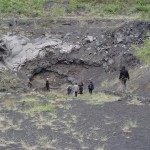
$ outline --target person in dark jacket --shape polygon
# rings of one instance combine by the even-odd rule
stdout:
[[[50,89],[49,85],[49,81],[47,77],[46,82],[46,90],[49,91]]]
[[[83,94],[83,82],[82,82],[78,85],[79,87],[79,94]]]
[[[72,91],[72,86],[70,84],[67,88],[67,94],[70,95]]]
[[[91,80],[88,86],[89,93],[92,94],[92,92],[94,89],[94,85],[92,81]]]
[[[122,85],[122,92],[125,92],[126,90],[126,84],[127,78],[129,81],[129,75],[128,70],[124,67],[126,66],[123,66],[120,71],[119,80],[121,81]]]

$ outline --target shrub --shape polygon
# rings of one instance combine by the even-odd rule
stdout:
[[[139,48],[139,47],[136,46],[134,47],[136,51],[135,55],[144,62],[148,63],[150,66],[150,39],[146,39],[144,42],[143,46]]]
[[[115,4],[109,4],[104,7],[104,11],[110,12],[111,13],[115,13],[120,10],[120,9],[119,5]]]
[[[150,1],[148,0],[136,0],[136,3],[142,5],[150,4]]]
[[[54,4],[51,9],[50,12],[50,16],[53,17],[58,17],[63,16],[65,11],[63,7],[62,7],[58,4]]]
[[[77,4],[78,0],[70,0],[69,3],[69,4],[66,10],[67,13],[71,13],[75,11],[77,7]]]
[[[150,11],[150,5],[138,5],[135,7],[136,11],[142,11],[146,12]]]

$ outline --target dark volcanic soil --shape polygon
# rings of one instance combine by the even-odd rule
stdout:
[[[1,94],[1,100],[0,104],[1,108],[0,115],[0,149],[3,150],[73,150],[141,150],[150,150],[150,121],[149,112],[150,105],[141,102],[136,99],[136,97],[132,97],[132,98],[127,95],[122,97],[115,101],[105,102],[101,99],[103,103],[96,104],[91,100],[78,100],[78,98],[66,97],[66,100],[62,101],[58,100],[53,93],[47,95],[46,93],[34,93],[30,94]],[[31,108],[47,104],[51,104],[56,107],[56,111],[36,112],[28,112]],[[96,96],[95,92],[93,96]],[[79,97],[82,99],[82,96]]]
[[[142,21],[109,20],[40,20],[13,20],[17,23],[14,24],[9,38],[14,35],[19,37],[21,35],[28,37],[31,44],[37,37],[39,39],[52,37],[60,40],[62,44],[66,43],[70,45],[77,45],[68,53],[63,53],[57,47],[46,46],[42,49],[45,53],[45,55],[26,62],[18,67],[19,73],[15,72],[15,77],[11,76],[12,71],[8,77],[4,71],[1,77],[2,83],[0,89],[2,92],[7,91],[7,93],[0,93],[0,150],[150,150],[150,102],[149,98],[150,83],[150,68],[142,64],[141,67],[138,59],[134,55],[132,44],[142,45],[144,39],[148,38],[147,34],[150,30],[150,22]],[[85,92],[83,95],[76,98],[72,97],[68,97],[62,92],[66,88],[66,84],[83,81],[86,88],[90,79],[95,83],[95,92],[92,96]],[[130,80],[127,84],[127,94],[122,95],[120,94],[121,88],[118,78],[119,72],[119,68],[125,64],[129,70],[130,76]],[[38,92],[45,86],[45,78],[49,78],[51,88],[57,88],[57,93]],[[6,34],[5,29],[9,22],[6,19],[1,25],[0,33]],[[5,65],[3,61],[12,53],[4,53],[6,49],[0,48],[5,57],[2,56],[1,65]],[[33,85],[31,90],[27,85],[29,77]],[[10,93],[9,84],[15,93]],[[99,91],[104,91],[108,94],[99,93]],[[28,90],[28,93],[20,93]],[[117,92],[120,96],[114,96]],[[19,79],[15,80],[18,75]],[[1,45],[5,44],[1,41]],[[62,91],[59,93],[58,89]]]

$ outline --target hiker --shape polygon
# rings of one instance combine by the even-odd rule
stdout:
[[[76,82],[73,87],[74,92],[74,96],[77,97],[77,95],[79,88]]]
[[[92,94],[92,92],[94,89],[94,85],[92,81],[91,80],[88,86],[89,93]]]
[[[129,74],[126,68],[124,67],[126,66],[123,66],[120,71],[119,80],[121,81],[122,85],[122,92],[125,92],[126,90],[126,84],[127,78],[129,81]]]
[[[83,94],[83,82],[82,82],[78,85],[79,87],[79,94]]]
[[[70,95],[72,91],[72,86],[70,85],[68,85],[67,90],[67,94]]]
[[[49,91],[50,90],[49,85],[49,81],[47,77],[46,82],[46,90]]]

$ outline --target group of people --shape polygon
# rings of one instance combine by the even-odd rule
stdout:
[[[67,93],[69,96],[72,92],[76,98],[78,94],[83,94],[83,91],[84,87],[83,89],[84,85],[82,81],[80,84],[75,83],[74,85],[69,85],[67,88]],[[122,85],[122,92],[124,93],[126,90],[126,81],[129,80],[129,75],[128,71],[124,65],[120,70],[119,80],[121,81]],[[94,85],[92,81],[90,81],[88,85],[88,90],[91,95],[94,89]],[[48,91],[50,90],[49,81],[47,77],[45,85],[46,86],[46,90]]]
[[[67,88],[67,93],[69,96],[72,92],[76,98],[78,94],[83,94],[83,89],[84,85],[82,81],[80,84],[75,83],[72,87],[72,85],[69,85]],[[88,89],[90,94],[92,94],[92,92],[94,89],[94,85],[92,81],[90,81],[88,85]]]

